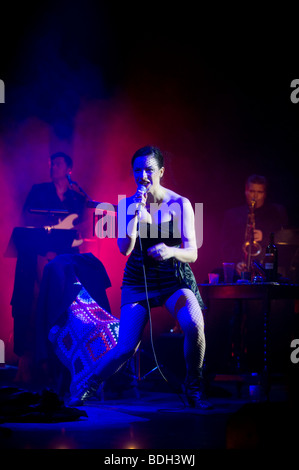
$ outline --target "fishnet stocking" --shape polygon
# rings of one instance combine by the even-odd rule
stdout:
[[[193,378],[198,377],[201,373],[205,351],[204,321],[201,309],[195,296],[190,289],[180,289],[167,300],[165,305],[174,318],[178,320],[184,333],[184,353],[187,371],[187,377]],[[142,304],[136,303],[122,306],[118,344],[104,355],[99,364],[96,374],[98,381],[102,382],[120,369],[125,363],[137,350],[139,346],[144,328],[148,320],[148,312],[146,306]]]
[[[133,304],[128,304],[122,307],[121,313],[119,333],[118,341],[116,346],[107,352],[99,362],[99,367],[97,368],[96,375],[99,382],[104,381],[121,368],[125,363],[137,350],[139,346],[144,328],[148,320],[148,311],[143,305],[137,303]]]
[[[166,306],[175,319],[177,319],[184,333],[184,351],[187,373],[187,377],[197,377],[201,375],[201,371],[203,364],[205,349],[204,321],[201,309],[197,300],[193,292],[189,289],[181,289],[172,295],[166,302]]]

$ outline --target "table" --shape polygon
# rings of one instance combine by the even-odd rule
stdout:
[[[264,374],[268,384],[268,354],[269,332],[269,317],[271,309],[271,301],[275,299],[299,299],[299,284],[288,284],[268,283],[262,282],[260,283],[238,283],[226,284],[222,283],[218,284],[197,284],[202,295],[204,302],[209,309],[209,303],[211,300],[220,299],[247,300],[260,299],[263,303],[263,323],[264,327],[263,360],[263,368]]]
[[[198,284],[201,293],[209,299],[223,299],[227,298],[234,299],[260,299],[267,298],[271,300],[274,299],[299,299],[299,284],[284,284],[260,282],[261,283],[238,283],[226,284],[222,283],[216,284]]]

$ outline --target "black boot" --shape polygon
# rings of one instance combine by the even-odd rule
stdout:
[[[95,396],[98,390],[101,383],[99,379],[94,375],[93,375],[87,380],[86,387],[76,395],[72,395],[69,400],[68,402],[68,406],[73,407],[78,406],[82,406],[85,402],[86,400]]]
[[[203,410],[213,409],[214,408],[212,404],[206,400],[204,388],[204,380],[200,372],[197,376],[193,377],[187,377],[185,383],[185,392],[188,403],[190,407]]]

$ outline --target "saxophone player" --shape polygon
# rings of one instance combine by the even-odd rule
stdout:
[[[253,174],[248,177],[245,183],[245,204],[227,210],[224,215],[221,233],[221,256],[223,262],[235,262],[238,274],[247,269],[245,253],[248,233],[247,232],[250,210],[253,211],[252,241],[254,245],[254,258],[257,262],[262,263],[264,258],[266,247],[269,241],[270,232],[276,232],[287,226],[288,222],[288,217],[285,208],[280,204],[270,202],[267,197],[268,182],[264,176]]]

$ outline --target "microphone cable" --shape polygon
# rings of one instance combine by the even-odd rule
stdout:
[[[179,393],[175,390],[174,389],[168,380],[163,373],[158,362],[154,345],[152,324],[151,311],[149,301],[147,284],[147,280],[145,267],[143,251],[142,247],[141,234],[139,233],[138,235],[140,248],[141,252],[142,264],[144,280],[146,299],[150,329],[150,338],[152,350],[156,367],[159,372],[161,376],[168,385],[172,391],[176,393],[179,398],[182,402],[184,406],[184,408],[186,408],[186,404]],[[140,232],[139,228],[140,222],[138,219],[138,230]],[[139,220],[140,219],[140,215],[138,212],[138,218]],[[159,410],[162,411],[167,411],[165,410]]]
[[[142,243],[140,234],[140,232],[138,236],[139,240],[139,243],[141,252],[142,264],[143,273],[146,299],[148,314],[150,329],[150,337],[152,350],[156,366],[163,379],[168,383],[167,379],[164,375],[159,365],[156,354],[153,339],[152,323],[151,314],[151,310],[149,302],[146,273],[144,260]]]

